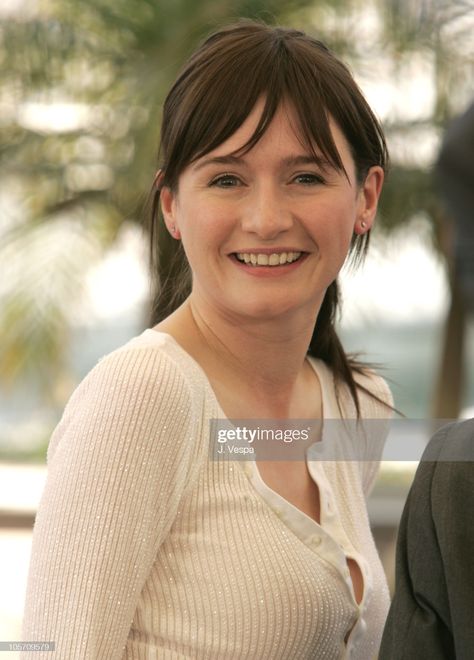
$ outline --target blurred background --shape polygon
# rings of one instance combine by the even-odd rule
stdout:
[[[458,267],[458,244],[466,245],[456,213],[434,171],[448,126],[468,108],[474,97],[474,6],[462,0],[171,0],[0,0],[0,585],[0,640],[19,640],[33,521],[46,474],[45,459],[49,438],[73,390],[98,359],[148,327],[150,286],[147,269],[147,237],[142,226],[145,204],[155,174],[161,103],[180,65],[202,37],[217,26],[243,16],[299,27],[325,41],[347,62],[386,131],[392,161],[368,258],[362,267],[343,271],[343,309],[339,328],[346,348],[382,365],[393,390],[396,406],[410,419],[474,417],[474,340],[473,305],[463,284],[473,251],[464,256],[464,270]],[[417,463],[413,461],[386,461],[370,502],[371,519],[390,582],[393,575],[393,543],[401,509]]]

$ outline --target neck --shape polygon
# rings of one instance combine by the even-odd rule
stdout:
[[[215,313],[215,308],[210,309],[200,300],[191,295],[183,305],[159,325],[159,329],[170,333],[202,366],[211,380],[225,384],[229,389],[248,397],[263,410],[277,412],[285,415],[290,414],[296,402],[303,400],[308,383],[314,376],[305,360],[319,308],[318,304],[310,315],[307,310],[289,319],[256,320],[234,319]]]

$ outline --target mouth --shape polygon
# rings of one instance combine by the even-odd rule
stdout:
[[[231,256],[240,263],[252,267],[257,268],[266,267],[277,268],[294,263],[303,258],[307,253],[299,251],[288,251],[288,252],[260,253],[247,253],[243,252],[239,253],[233,253]]]

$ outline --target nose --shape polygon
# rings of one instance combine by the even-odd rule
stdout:
[[[292,214],[285,201],[284,196],[277,186],[269,184],[262,184],[255,188],[252,195],[247,199],[248,203],[243,213],[242,222],[242,229],[247,232],[253,233],[263,240],[269,240],[273,239],[283,232],[291,228],[293,224],[293,219]]]

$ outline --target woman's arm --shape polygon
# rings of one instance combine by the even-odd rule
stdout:
[[[24,641],[55,641],[56,653],[31,653],[31,659],[121,659],[139,595],[159,548],[172,523],[195,460],[192,439],[202,415],[184,377],[167,356],[152,348],[117,350],[100,362],[74,392],[52,437],[48,451],[48,477],[35,522],[22,635]]]

